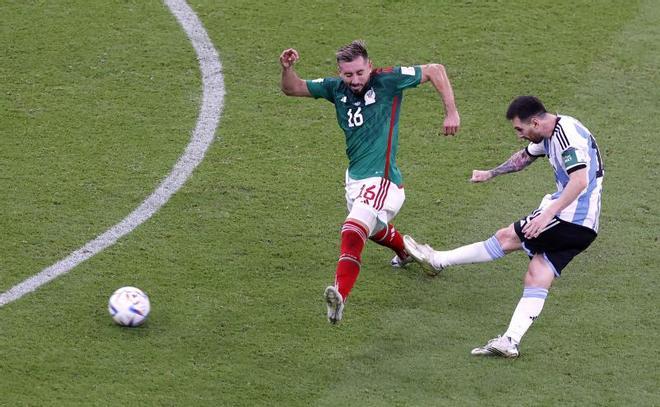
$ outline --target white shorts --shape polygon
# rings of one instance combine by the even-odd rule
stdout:
[[[398,214],[405,200],[405,193],[403,188],[382,177],[374,177],[358,180],[353,179],[349,177],[347,171],[345,184],[347,208],[349,213],[348,218],[352,218],[358,220],[366,225],[370,236],[376,232],[376,228],[379,223],[386,225]]]

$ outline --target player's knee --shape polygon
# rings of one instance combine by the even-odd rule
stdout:
[[[520,244],[520,240],[517,235],[514,229],[513,225],[509,225],[509,226],[498,230],[495,234],[496,238],[502,247],[503,250],[508,251],[515,250],[519,248]]]
[[[550,288],[555,277],[554,273],[543,257],[540,255],[535,255],[529,263],[528,270],[524,277],[524,285],[527,287],[533,287]]]
[[[349,214],[348,219],[356,221],[363,225],[367,231],[367,235],[370,236],[373,234],[377,224],[378,223],[377,212],[374,208],[356,201]]]
[[[553,274],[534,272],[530,272],[528,271],[525,275],[523,281],[525,287],[533,287],[544,288],[549,289],[554,281],[554,276]]]

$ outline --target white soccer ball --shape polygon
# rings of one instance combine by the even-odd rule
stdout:
[[[118,324],[122,326],[134,327],[141,325],[145,322],[150,311],[150,302],[148,296],[141,290],[135,287],[127,286],[117,289],[111,296],[108,303],[108,310],[113,320]]]

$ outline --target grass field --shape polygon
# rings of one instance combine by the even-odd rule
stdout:
[[[215,142],[187,184],[152,218],[116,244],[47,285],[0,309],[0,405],[334,406],[581,405],[616,406],[660,406],[658,303],[660,212],[660,149],[655,139],[660,121],[660,5],[656,0],[555,1],[550,4],[521,1],[291,1],[194,1],[188,2],[201,19],[220,56],[227,93]],[[166,6],[157,1],[7,1],[1,1],[0,116],[0,288],[2,292],[60,260],[127,216],[166,176],[186,146],[199,114],[202,81],[192,45]],[[473,168],[493,168],[521,146],[503,115],[509,101],[518,94],[538,94],[550,110],[578,117],[596,135],[606,166],[600,235],[593,245],[570,264],[551,291],[542,314],[524,338],[519,360],[476,359],[468,351],[505,329],[519,296],[527,259],[520,252],[493,263],[453,268],[436,278],[429,278],[416,266],[396,272],[389,267],[390,252],[369,243],[363,254],[363,267],[340,326],[332,327],[326,322],[322,291],[333,279],[345,206],[342,181],[346,163],[343,138],[329,102],[284,97],[279,90],[279,53],[286,47],[297,47],[302,58],[296,69],[306,79],[335,74],[335,48],[357,38],[365,38],[376,66],[437,62],[445,64],[454,87],[463,128],[455,138],[441,137],[442,103],[429,85],[407,91],[401,116],[399,164],[405,177],[407,201],[396,222],[399,230],[446,248],[488,238],[497,229],[530,212],[554,185],[550,166],[542,160],[523,172],[476,186],[467,181]],[[105,308],[109,294],[123,285],[137,285],[150,295],[153,313],[145,326],[126,330],[112,324]]]

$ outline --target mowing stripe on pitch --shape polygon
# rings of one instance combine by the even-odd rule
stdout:
[[[185,0],[164,0],[164,2],[183,29],[194,47],[200,66],[203,90],[203,99],[196,125],[189,143],[169,174],[150,196],[143,201],[137,208],[121,221],[65,258],[0,294],[0,307],[16,300],[69,271],[81,263],[114,244],[119,239],[132,231],[148,219],[166,203],[175,192],[179,190],[202,160],[213,140],[223,107],[225,91],[221,64],[217,53],[201,22]]]

